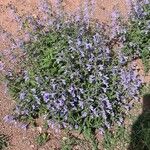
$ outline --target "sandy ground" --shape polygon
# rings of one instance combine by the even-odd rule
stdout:
[[[4,123],[3,118],[3,117],[11,112],[13,108],[14,104],[14,103],[11,99],[6,92],[5,84],[0,81],[0,132],[4,133],[10,136],[10,145],[8,149],[13,150],[55,150],[59,148],[60,142],[60,136],[55,134],[55,133],[52,134],[53,136],[47,144],[43,147],[39,148],[36,146],[34,138],[39,133],[38,129],[40,128],[30,128],[29,130],[25,131],[9,124]],[[37,12],[37,1],[35,0],[0,0],[0,26],[1,26],[15,36],[16,32],[17,26],[16,22],[13,21],[11,16],[6,7],[7,5],[11,3],[15,5],[20,13],[23,14],[29,12],[33,14]],[[97,19],[101,22],[106,22],[110,19],[110,15],[113,10],[113,8],[119,9],[125,17],[126,13],[129,9],[125,2],[125,0],[97,0],[96,3],[95,7],[95,11],[93,15],[93,18]],[[84,0],[64,0],[63,5],[64,6],[66,11],[70,13],[76,11],[78,7],[82,5],[83,1]],[[140,60],[137,60],[139,61],[134,62],[138,64],[139,71],[141,75],[144,79],[145,81],[150,82],[150,76],[144,76],[143,68],[142,64]],[[2,38],[0,35],[0,51],[3,51],[3,49],[9,47],[9,46],[6,41],[2,40]],[[55,4],[54,0],[51,0],[54,6]]]

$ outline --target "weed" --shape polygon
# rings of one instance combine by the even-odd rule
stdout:
[[[62,141],[61,150],[70,150],[74,149],[87,150],[91,150],[91,147],[89,141],[85,140],[86,139],[81,139],[71,134],[67,134],[69,135],[67,137],[63,137]]]
[[[36,143],[40,146],[44,145],[49,139],[51,137],[49,137],[48,133],[43,133],[39,134],[36,138]]]
[[[0,134],[0,150],[1,150],[5,149],[8,145],[8,140],[9,140],[8,136],[4,135],[5,134]]]

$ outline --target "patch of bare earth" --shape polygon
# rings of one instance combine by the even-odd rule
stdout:
[[[56,133],[49,129],[48,132],[50,135],[50,140],[42,147],[38,147],[35,142],[35,138],[41,131],[40,123],[39,122],[39,127],[33,128],[31,127],[26,131],[17,127],[14,127],[14,125],[8,124],[3,121],[3,118],[7,115],[11,113],[13,108],[14,108],[15,103],[9,96],[4,83],[0,80],[0,133],[2,133],[7,134],[10,138],[10,145],[7,149],[14,150],[55,150],[60,149],[61,138],[63,137],[64,133]],[[18,25],[12,18],[11,14],[10,13],[7,8],[8,4],[14,4],[17,8],[19,13],[22,14],[29,13],[33,14],[37,14],[37,1],[35,0],[0,0],[0,26],[9,32],[14,36],[16,36]],[[128,9],[128,7],[125,2],[125,0],[97,0],[95,6],[95,10],[93,16],[93,18],[97,19],[101,22],[106,22],[110,19],[110,15],[115,7],[115,8],[120,10],[125,17]],[[64,0],[63,5],[66,11],[70,13],[77,11],[79,7],[83,6],[83,0]],[[4,52],[6,54],[5,57],[6,62],[5,63],[6,67],[8,65],[14,66],[15,62],[10,58],[10,52],[6,50],[8,49],[10,45],[6,42],[0,34],[0,52]],[[139,70],[139,71],[145,82],[150,82],[150,76],[145,76],[143,71],[143,67],[140,60],[138,60],[135,62],[140,69]],[[51,0],[51,1],[54,7],[55,5],[55,0]]]

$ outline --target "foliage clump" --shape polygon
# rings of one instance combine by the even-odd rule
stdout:
[[[8,140],[9,142],[8,136],[7,136],[4,134],[0,134],[0,150],[2,150],[8,146]]]
[[[88,127],[93,130],[98,129],[103,132],[103,129],[112,127],[116,123],[119,125],[123,124],[125,116],[132,107],[134,102],[133,101],[139,99],[139,89],[141,86],[141,82],[139,78],[128,64],[127,58],[120,50],[117,54],[111,45],[112,39],[108,34],[104,25],[95,22],[91,22],[88,18],[88,16],[86,21],[82,16],[66,18],[68,17],[50,15],[44,10],[45,17],[42,21],[39,18],[27,17],[22,24],[26,28],[32,27],[32,32],[29,33],[29,40],[25,40],[18,44],[23,51],[25,57],[22,62],[20,72],[12,72],[7,75],[9,89],[10,89],[17,103],[13,116],[13,120],[29,121],[31,119],[35,119],[43,115],[49,126],[53,127],[62,128],[68,127],[83,130]],[[48,9],[49,12],[50,7],[45,7],[41,9]]]
[[[146,73],[150,71],[150,2],[149,0],[145,0],[141,1],[139,0],[134,4],[132,4],[131,9],[132,7],[131,13],[129,19],[129,24],[127,27],[127,29],[125,35],[124,48],[124,52],[132,59],[141,58],[143,62],[145,69]]]

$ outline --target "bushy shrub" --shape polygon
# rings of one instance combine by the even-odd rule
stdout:
[[[133,101],[139,99],[139,94],[138,90],[141,86],[141,82],[137,75],[135,74],[130,65],[127,65],[127,59],[120,51],[117,53],[113,50],[113,46],[110,44],[112,39],[107,33],[105,27],[99,23],[87,21],[80,16],[80,20],[72,18],[62,18],[58,15],[51,20],[48,17],[47,23],[42,23],[37,17],[37,21],[31,17],[22,24],[26,27],[30,21],[33,25],[31,36],[28,41],[23,41],[20,48],[23,49],[25,56],[21,65],[19,73],[12,72],[6,75],[9,82],[8,85],[17,103],[13,116],[7,116],[4,120],[12,122],[15,120],[26,121],[37,118],[43,115],[49,126],[60,128],[64,128],[68,127],[78,129],[90,128],[93,129],[100,129],[102,132],[104,128],[109,128],[116,123],[120,126],[124,121],[125,116],[132,107]]]
[[[142,0],[144,1],[138,0],[136,3],[132,4],[131,9],[132,7],[131,13],[129,19],[129,24],[127,28],[127,30],[125,34],[125,38],[124,45],[125,45],[124,52],[131,58],[141,58],[145,67],[145,71],[148,72],[150,69],[150,1],[148,0]]]

